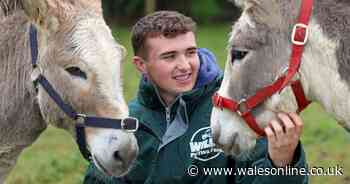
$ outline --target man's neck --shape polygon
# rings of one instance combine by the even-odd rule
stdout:
[[[165,103],[164,106],[165,104],[168,108],[175,100],[176,98],[177,97],[171,94],[163,93],[161,93],[160,96],[164,103]]]
[[[168,107],[172,105],[176,99],[176,98],[178,95],[179,94],[175,94],[164,91],[161,89],[151,81],[151,82],[155,89],[158,96],[158,99],[159,97],[161,102],[164,106]]]

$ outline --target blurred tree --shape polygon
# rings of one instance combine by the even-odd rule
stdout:
[[[145,4],[144,0],[102,0],[102,3],[104,12],[104,16],[108,22],[128,23],[139,17],[144,15],[144,4]]]
[[[137,19],[146,14],[153,12],[157,10],[173,10],[178,11],[185,14],[185,15],[193,17],[196,21],[204,23],[226,21],[233,21],[240,13],[239,9],[234,6],[233,3],[228,2],[228,0],[102,0],[103,3],[104,15],[108,23],[109,22],[127,23],[133,22]]]
[[[145,4],[145,14],[148,14],[153,12],[156,11],[157,0],[144,0],[146,1]]]
[[[215,16],[219,15],[221,11],[216,0],[193,0],[192,9],[192,17],[193,17],[198,21],[207,23],[213,20]]]
[[[158,0],[157,3],[157,10],[171,10],[178,11],[185,14],[189,16],[191,16],[192,10],[192,6],[193,0],[176,0],[178,1],[170,0]]]
[[[237,7],[236,7],[232,1],[233,0],[216,0],[218,7],[220,10],[219,15],[218,13],[217,19],[220,21],[234,21],[240,16],[241,12],[241,10]]]

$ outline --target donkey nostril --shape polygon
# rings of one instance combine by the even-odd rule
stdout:
[[[114,159],[117,160],[121,160],[121,158],[119,152],[120,151],[115,151],[113,154]]]
[[[232,143],[231,143],[232,145],[230,149],[235,155],[239,155],[241,153],[241,149],[239,144],[238,141],[238,133],[234,133],[232,136],[231,141],[232,139]]]
[[[220,135],[220,128],[221,128],[218,122],[215,123],[211,125],[211,126],[213,141],[215,143],[217,143]]]
[[[212,135],[214,144],[215,143],[219,142],[218,141],[219,136],[216,130],[215,133],[213,130]]]

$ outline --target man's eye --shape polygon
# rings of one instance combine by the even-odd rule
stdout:
[[[163,57],[163,59],[170,60],[170,59],[174,59],[175,57],[175,55],[167,55]]]
[[[245,58],[245,57],[248,53],[248,51],[245,51],[232,49],[231,52],[231,61],[233,64],[235,60],[241,60]]]
[[[191,57],[197,54],[197,51],[189,51],[188,53],[187,51],[187,56],[191,56]]]

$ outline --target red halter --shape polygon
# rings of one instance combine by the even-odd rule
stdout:
[[[251,112],[251,110],[263,102],[274,94],[284,89],[287,85],[291,85],[292,89],[297,101],[298,107],[298,113],[305,109],[311,102],[307,100],[300,81],[301,80],[293,81],[291,80],[298,71],[300,67],[301,59],[304,48],[308,38],[308,24],[312,11],[313,4],[313,0],[303,0],[302,2],[301,9],[298,21],[294,26],[291,39],[293,44],[293,48],[288,69],[287,74],[282,76],[276,80],[273,84],[265,87],[256,92],[256,94],[247,99],[242,99],[238,102],[224,97],[216,93],[213,97],[213,104],[214,106],[222,109],[225,108],[233,112],[237,112],[245,121],[250,128],[260,136],[265,136],[264,129],[260,128]]]

